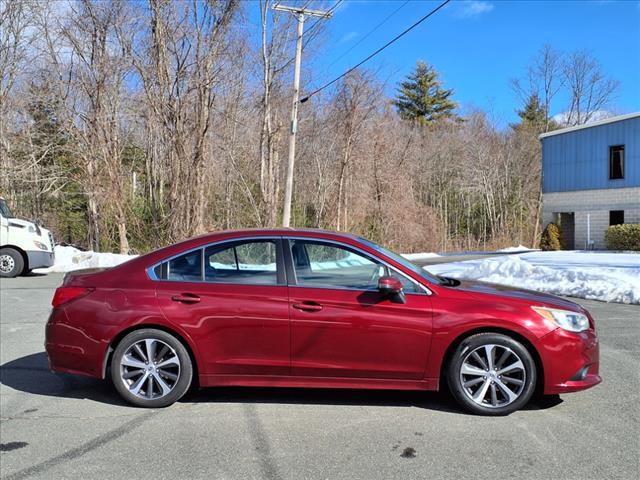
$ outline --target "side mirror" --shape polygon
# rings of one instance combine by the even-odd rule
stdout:
[[[378,290],[384,295],[389,297],[393,302],[400,303],[407,303],[403,292],[403,287],[402,283],[398,278],[391,276],[381,276],[378,281]]]
[[[400,280],[392,276],[381,276],[378,281],[378,288],[380,291],[382,293],[390,295],[400,293],[402,290],[402,284]]]

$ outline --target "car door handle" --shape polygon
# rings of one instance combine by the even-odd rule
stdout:
[[[304,302],[302,303],[294,303],[292,306],[297,309],[304,311],[312,312],[319,311],[323,309],[323,306],[317,303],[313,302]]]
[[[196,303],[200,302],[201,298],[197,295],[189,293],[182,293],[184,294],[176,295],[175,295],[170,298],[174,301],[189,304]]]

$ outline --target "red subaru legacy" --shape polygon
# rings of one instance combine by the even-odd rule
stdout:
[[[104,378],[109,375],[123,399],[141,407],[163,407],[178,401],[195,381],[201,387],[226,385],[431,390],[447,385],[458,402],[470,412],[489,415],[507,414],[525,405],[536,391],[549,395],[583,390],[601,383],[599,372],[599,346],[593,320],[585,309],[563,298],[528,291],[475,282],[464,282],[432,275],[390,251],[357,236],[324,231],[283,229],[220,232],[192,239],[156,251],[110,269],[86,270],[69,273],[53,298],[53,308],[46,329],[46,347],[52,371]]]

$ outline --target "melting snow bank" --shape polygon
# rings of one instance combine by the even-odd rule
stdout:
[[[517,247],[509,247],[497,250],[496,251],[496,252],[505,253],[512,253],[516,252],[520,253],[538,251],[540,250],[534,249],[533,249],[526,247],[522,245],[518,245]]]
[[[33,270],[38,273],[63,273],[76,270],[91,268],[97,268],[112,267],[125,262],[135,257],[135,255],[126,255],[88,251],[82,251],[70,246],[55,246],[55,262],[52,267]]]
[[[561,295],[612,302],[640,304],[640,254],[626,254],[566,251],[560,252],[534,252],[486,259],[435,265],[426,268],[429,272],[458,279],[476,280]]]
[[[416,253],[402,254],[402,258],[403,257],[410,261],[418,261],[424,259],[438,257],[442,256],[440,255],[435,253],[429,252],[423,252],[421,253]]]

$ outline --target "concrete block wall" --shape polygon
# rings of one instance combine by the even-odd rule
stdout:
[[[604,234],[609,225],[609,211],[614,210],[625,210],[625,223],[640,223],[640,186],[630,188],[606,189],[543,193],[543,225],[556,220],[555,214],[564,212],[569,213],[574,212],[575,228],[575,249],[583,249],[587,246],[588,230],[588,223],[590,223],[590,237],[595,249],[605,249]]]

